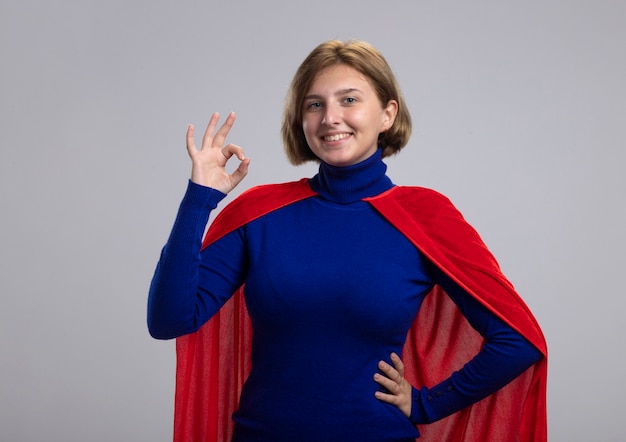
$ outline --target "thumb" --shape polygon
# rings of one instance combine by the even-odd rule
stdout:
[[[250,163],[250,158],[245,158],[239,165],[235,171],[231,175],[231,180],[234,186],[236,186],[244,179],[248,172],[248,168]]]

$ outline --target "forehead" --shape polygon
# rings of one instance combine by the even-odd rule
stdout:
[[[354,68],[344,64],[338,64],[326,68],[320,71],[313,79],[307,91],[307,95],[312,94],[332,93],[339,90],[350,89],[357,89],[363,92],[369,92],[373,90],[370,79],[362,73]]]

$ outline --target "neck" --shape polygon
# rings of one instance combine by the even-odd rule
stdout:
[[[385,174],[387,167],[382,160],[382,152],[379,148],[374,154],[362,162],[349,166],[341,167],[333,166],[323,162],[320,164],[319,173],[310,180],[311,188],[327,200],[342,204],[348,204],[359,201],[364,198],[374,196],[393,187],[393,183]]]

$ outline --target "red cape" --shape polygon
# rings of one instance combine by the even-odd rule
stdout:
[[[538,324],[529,309],[502,273],[496,261],[476,232],[464,219],[447,198],[432,190],[416,187],[396,187],[367,201],[410,240],[419,250],[470,294],[532,343],[544,355],[542,359],[505,387],[476,404],[432,424],[419,426],[420,440],[469,442],[502,441],[542,442],[547,440],[546,400],[547,350],[545,339]],[[249,372],[252,331],[241,288],[217,314],[196,332],[177,339],[177,359],[174,440],[178,442],[197,441],[218,442],[230,440],[233,428],[232,413],[236,410],[242,386]],[[483,339],[468,323],[455,305],[440,287],[436,286],[426,298],[410,330],[403,352],[406,378],[415,386],[433,386],[447,378],[478,352]],[[204,241],[204,247],[231,231],[274,210],[315,195],[306,178],[297,182],[256,187],[245,192],[222,211],[212,224]]]

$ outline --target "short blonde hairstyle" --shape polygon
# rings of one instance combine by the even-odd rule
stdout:
[[[331,40],[318,45],[300,65],[293,79],[286,98],[281,131],[284,147],[290,162],[297,165],[310,161],[319,161],[306,142],[302,126],[302,109],[305,95],[318,74],[329,67],[342,64],[357,70],[369,80],[377,94],[383,107],[393,99],[398,103],[398,111],[393,125],[386,131],[380,134],[378,142],[382,149],[383,157],[392,155],[400,151],[407,143],[411,133],[411,117],[391,68],[378,50],[366,42],[354,40],[348,41]]]

